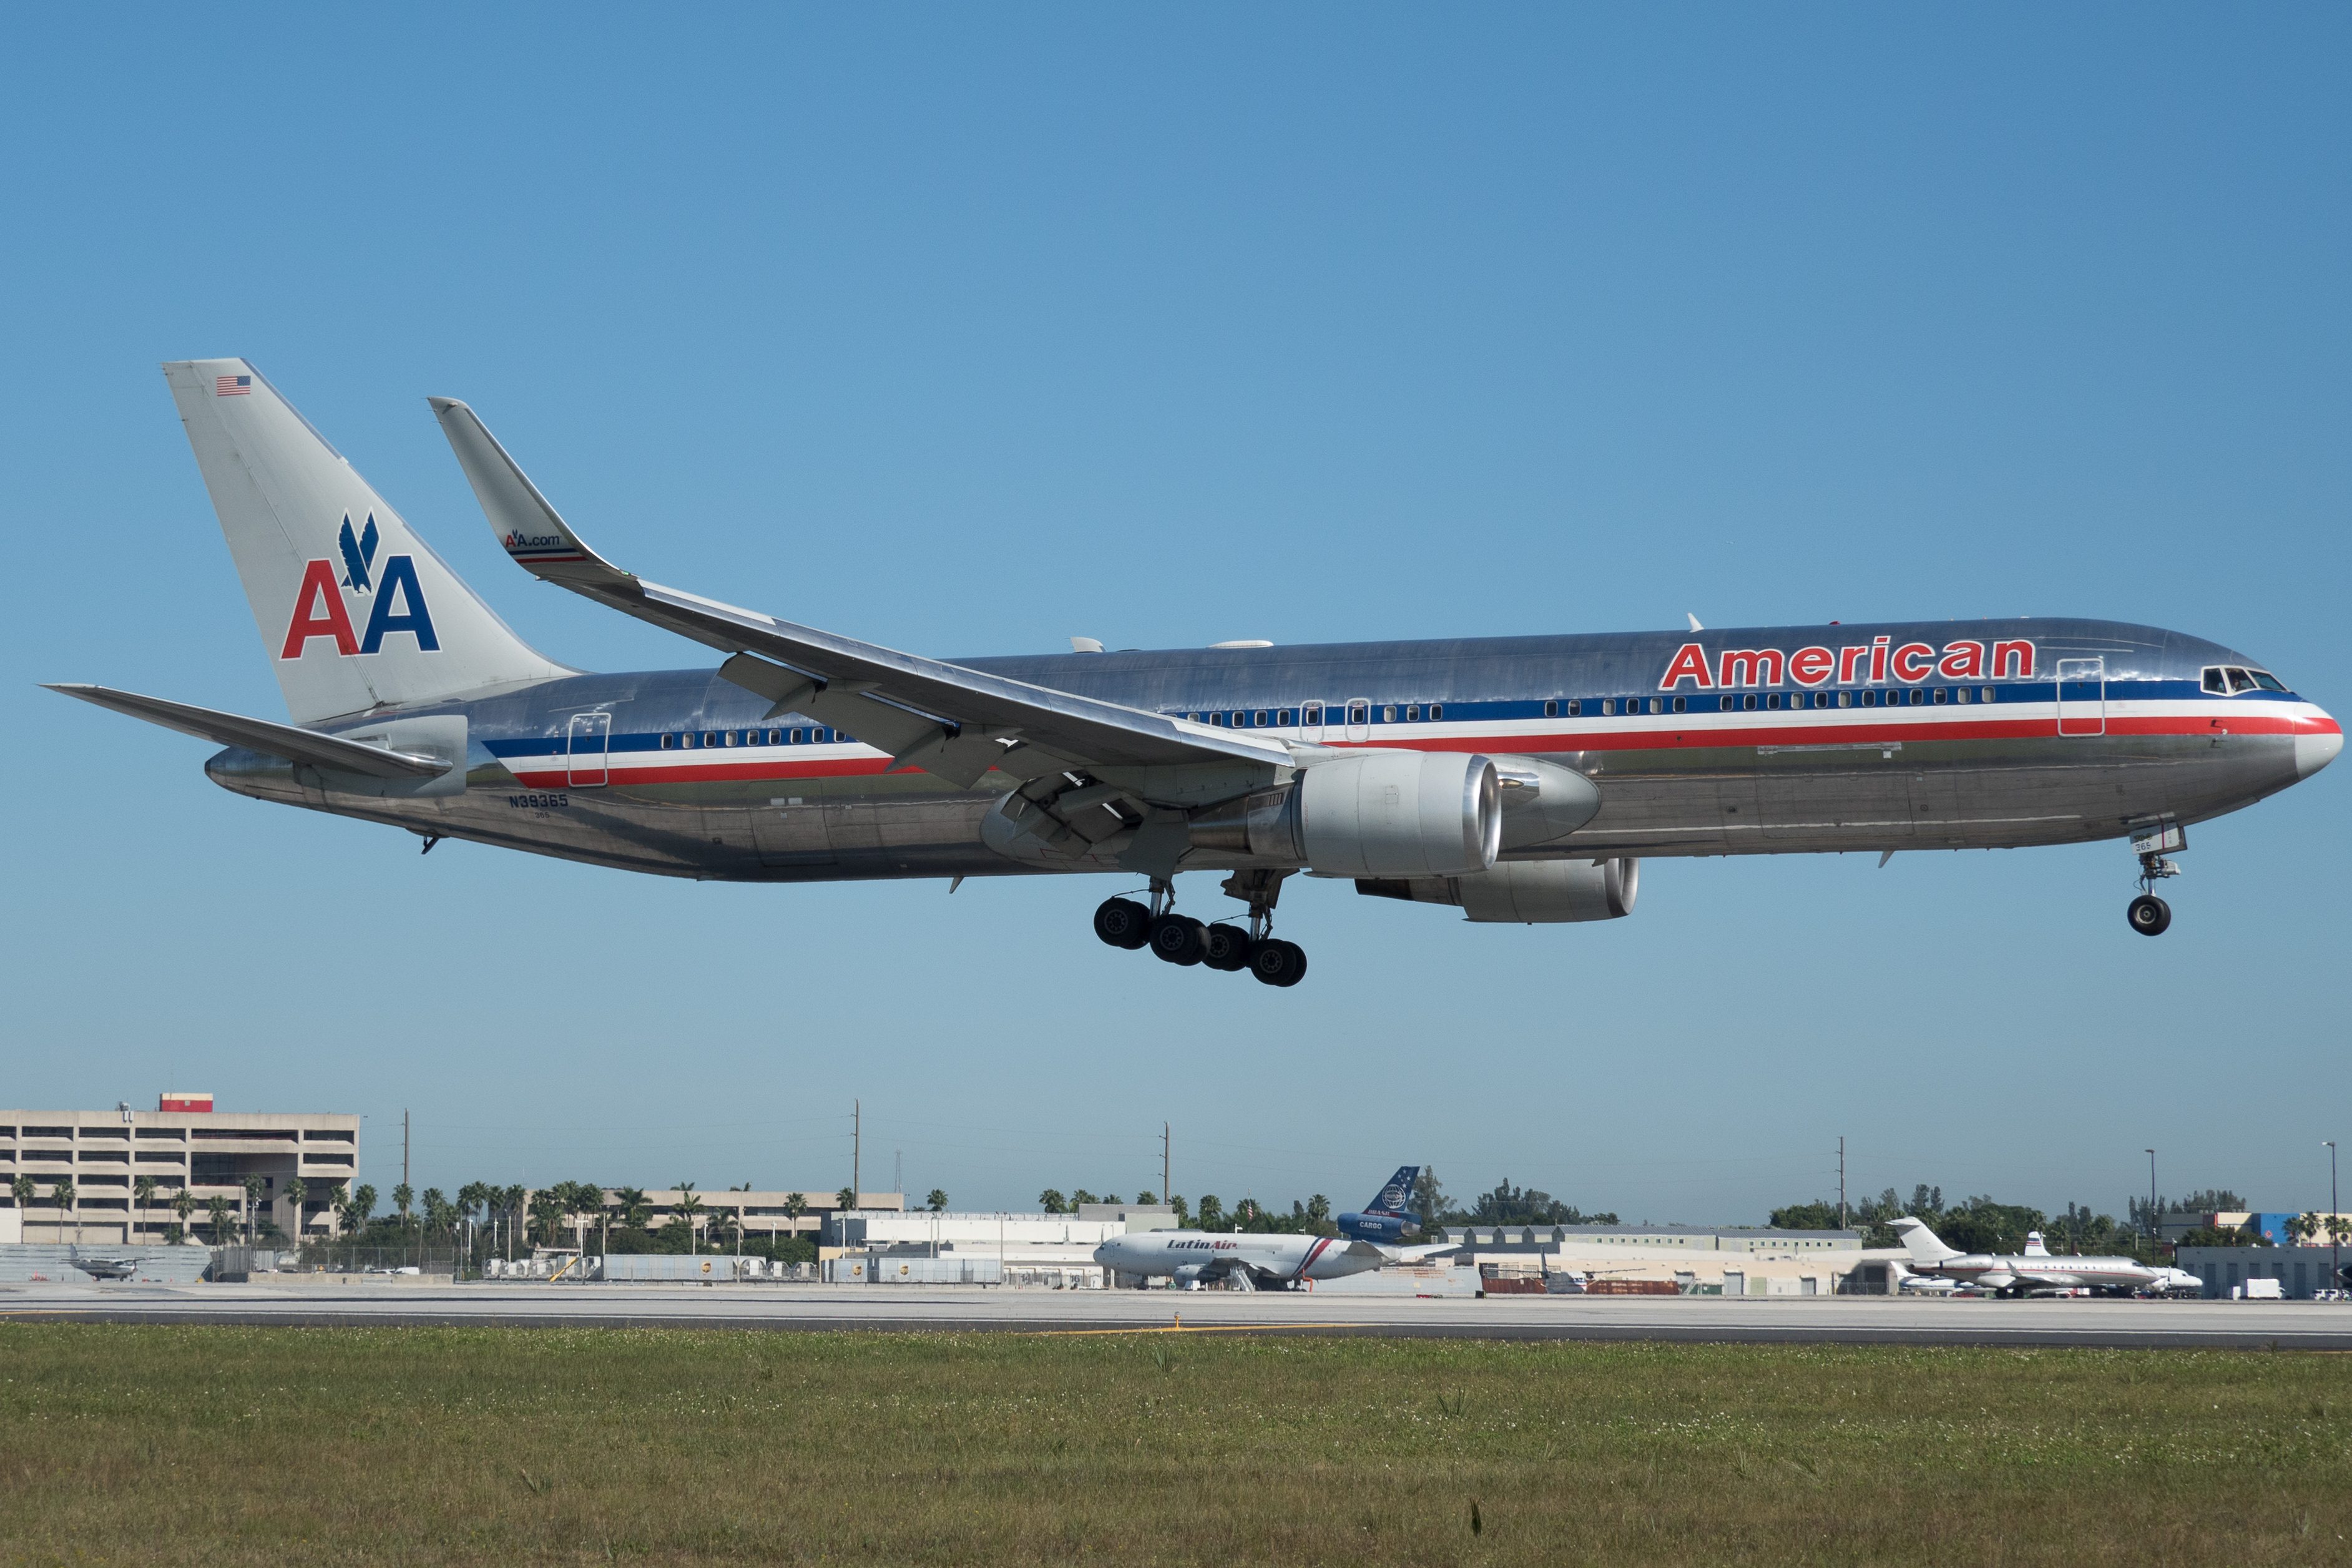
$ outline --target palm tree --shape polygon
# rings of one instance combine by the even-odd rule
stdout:
[[[937,1213],[943,1212],[948,1208],[949,1195],[943,1189],[933,1188],[927,1196],[927,1206],[930,1212]]]
[[[59,1177],[53,1183],[51,1203],[53,1209],[59,1211],[73,1211],[77,1202],[77,1189],[70,1177]],[[73,1220],[75,1243],[79,1243],[78,1214]],[[62,1229],[65,1222],[60,1220],[58,1227]]]
[[[529,1189],[519,1183],[501,1188],[498,1195],[500,1207],[506,1217],[506,1231],[509,1259],[512,1260],[515,1240],[515,1220],[522,1212],[529,1195]]]
[[[677,1184],[679,1195],[673,1206],[672,1224],[683,1223],[688,1228],[688,1252],[699,1250],[694,1236],[704,1207],[692,1183],[681,1182]]]
[[[208,1210],[214,1231],[214,1246],[226,1246],[230,1233],[232,1206],[229,1199],[216,1194],[208,1202]]]
[[[347,1212],[353,1221],[355,1229],[363,1230],[368,1224],[378,1198],[377,1191],[372,1184],[361,1184],[352,1190],[347,1204]]]
[[[649,1215],[650,1206],[645,1191],[632,1186],[614,1189],[611,1206],[618,1224],[624,1228],[643,1228]]]
[[[1042,1208],[1046,1215],[1057,1215],[1063,1212],[1065,1201],[1063,1194],[1057,1189],[1045,1189],[1039,1194],[1039,1201]]]
[[[785,1215],[790,1222],[792,1236],[796,1238],[799,1231],[799,1222],[807,1210],[805,1194],[797,1191],[787,1194],[783,1206]]]
[[[289,1179],[284,1193],[292,1209],[292,1238],[298,1250],[305,1237],[306,1229],[303,1205],[307,1195],[307,1186],[299,1175]]]
[[[401,1226],[404,1231],[410,1229],[411,1210],[415,1196],[414,1189],[405,1180],[393,1189],[392,1197],[400,1216]]]
[[[186,1185],[183,1184],[173,1198],[171,1206],[177,1218],[176,1234],[172,1239],[175,1245],[185,1238],[188,1231],[188,1224],[194,1206],[193,1194]]]
[[[21,1217],[32,1205],[37,1195],[37,1186],[32,1177],[20,1173],[13,1179],[10,1189],[13,1199]]]
[[[155,1177],[143,1174],[135,1178],[132,1187],[134,1209],[132,1231],[134,1241],[145,1213],[152,1205],[156,1188]]]
[[[246,1195],[246,1213],[245,1221],[247,1245],[252,1245],[255,1240],[256,1225],[265,1182],[258,1174],[247,1174],[242,1184]]]

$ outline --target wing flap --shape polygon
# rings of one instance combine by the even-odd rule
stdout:
[[[88,684],[48,684],[47,689],[196,737],[337,772],[384,779],[428,779],[449,772],[449,760],[366,744],[283,724]]]

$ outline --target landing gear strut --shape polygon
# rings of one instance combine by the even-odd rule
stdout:
[[[2168,929],[2171,919],[2169,905],[2153,890],[2159,881],[2180,875],[2180,868],[2164,854],[2165,850],[2185,848],[2185,836],[2178,826],[2168,823],[2134,838],[2133,844],[2142,868],[2137,882],[2141,891],[2127,906],[2127,921],[2135,931],[2149,937],[2160,935]]]
[[[1108,945],[1131,950],[1148,947],[1162,961],[1186,967],[1200,965],[1221,971],[1251,973],[1263,984],[1281,987],[1295,985],[1307,971],[1307,955],[1297,944],[1270,936],[1270,924],[1284,871],[1239,871],[1227,879],[1223,890],[1250,904],[1247,928],[1223,921],[1210,925],[1174,911],[1172,882],[1156,877],[1150,885],[1149,903],[1120,896],[1105,901],[1094,913],[1094,926],[1097,936]]]

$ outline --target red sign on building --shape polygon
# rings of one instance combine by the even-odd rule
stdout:
[[[159,1098],[159,1112],[212,1112],[214,1109],[214,1095],[209,1092],[185,1091],[164,1091]]]

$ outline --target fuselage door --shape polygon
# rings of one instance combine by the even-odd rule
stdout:
[[[1347,704],[1345,732],[1347,740],[1351,742],[1361,742],[1369,741],[1370,721],[1369,699],[1350,700]]]
[[[1323,738],[1324,717],[1322,702],[1309,701],[1302,705],[1299,710],[1300,738],[1308,743],[1320,742]]]
[[[567,737],[567,783],[572,787],[604,786],[608,781],[608,753],[612,715],[609,711],[574,713],[570,721]]]
[[[2104,658],[2060,659],[2056,667],[2057,701],[2057,732],[2063,736],[2097,736],[2105,733],[2104,683]]]

